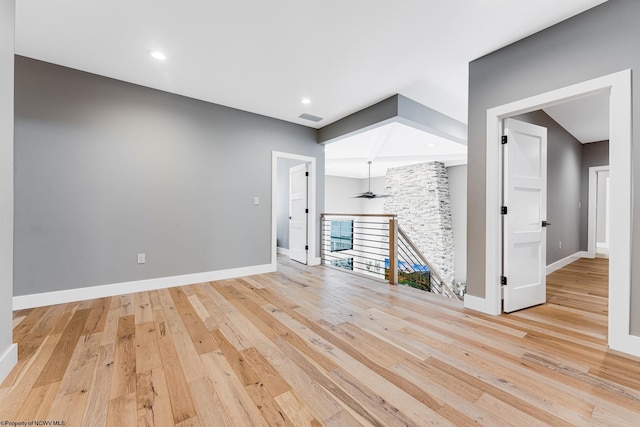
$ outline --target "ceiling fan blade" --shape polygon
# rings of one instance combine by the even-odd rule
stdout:
[[[365,198],[369,199],[378,198],[382,198],[389,197],[389,195],[385,194],[375,194],[371,192],[366,192],[352,197],[355,198]]]

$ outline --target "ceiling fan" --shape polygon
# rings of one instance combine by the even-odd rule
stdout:
[[[371,190],[371,165],[372,161],[368,161],[368,191],[364,193],[362,193],[356,196],[353,197],[356,198],[368,198],[366,199],[382,198],[389,197],[389,195],[385,194],[374,194]]]

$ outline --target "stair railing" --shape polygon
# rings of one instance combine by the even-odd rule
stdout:
[[[461,299],[441,277],[433,266],[398,224],[397,216],[393,214],[336,214],[322,213],[321,218],[322,237],[321,242],[321,257],[323,265],[336,267],[385,280],[392,284],[404,284],[458,300]]]
[[[393,284],[397,284],[397,222],[396,215],[390,214],[336,214],[322,213],[321,218],[321,258],[324,265],[341,268],[362,274],[388,280]]]
[[[398,277],[399,283],[403,283],[454,299],[459,300],[459,297],[446,282],[441,277],[424,255],[417,247],[402,228],[398,225],[398,252],[399,268]]]

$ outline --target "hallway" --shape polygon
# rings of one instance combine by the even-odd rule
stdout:
[[[602,258],[582,258],[547,276],[547,303],[542,305],[518,312],[511,315],[553,331],[562,331],[562,333],[574,333],[576,337],[602,345],[606,347],[607,343],[608,309],[608,276],[609,260]]]

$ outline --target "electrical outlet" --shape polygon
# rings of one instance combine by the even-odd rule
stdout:
[[[141,253],[137,254],[137,263],[140,264],[144,264],[146,261],[146,257],[145,253]]]
[[[260,201],[259,202],[259,197],[254,197],[253,200],[253,205],[258,206]]]

